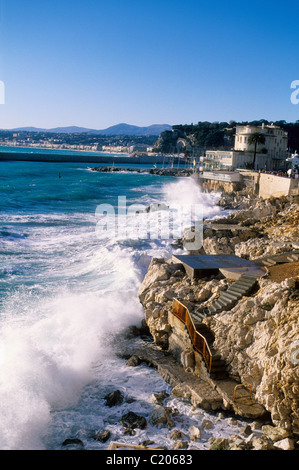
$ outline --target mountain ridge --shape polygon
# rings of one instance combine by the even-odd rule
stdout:
[[[149,126],[144,126],[144,127],[132,125],[124,123],[121,123],[102,130],[99,130],[82,127],[72,126],[52,128],[53,129],[47,129],[31,127],[22,127],[11,129],[11,131],[18,132],[22,131],[25,132],[33,132],[56,133],[86,133],[98,135],[131,135],[133,136],[160,135],[163,131],[172,129],[172,126],[168,124],[153,124]]]

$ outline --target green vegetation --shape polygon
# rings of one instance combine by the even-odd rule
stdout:
[[[234,139],[236,127],[248,125],[255,126],[262,126],[262,124],[270,125],[272,122],[263,119],[261,120],[237,122],[235,121],[225,122],[199,122],[196,124],[184,124],[174,125],[171,131],[162,132],[158,140],[155,144],[155,150],[162,153],[176,153],[178,149],[177,144],[180,139],[184,140],[186,153],[192,153],[206,149],[223,149],[228,150],[234,147]],[[273,124],[280,127],[289,134],[289,148],[291,152],[295,152],[295,150],[299,150],[299,120],[294,123],[288,123],[283,120],[273,122]]]

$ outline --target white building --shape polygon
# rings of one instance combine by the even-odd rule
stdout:
[[[244,126],[236,128],[235,144],[234,150],[238,151],[249,152],[254,152],[254,144],[249,144],[249,138],[251,134],[255,133],[259,133],[264,135],[265,139],[265,143],[257,146],[258,153],[266,153],[272,158],[276,158],[280,159],[285,158],[287,154],[288,144],[288,135],[285,131],[278,127],[273,125],[274,124],[268,125],[263,124],[263,125],[258,127],[250,126]]]
[[[253,163],[254,157],[254,144],[249,143],[250,134],[257,133],[263,134],[265,138],[265,143],[257,145],[257,152],[255,165],[255,169],[277,170],[285,168],[288,151],[288,134],[282,129],[272,124],[263,126],[238,126],[236,130],[234,150],[229,151],[217,150],[206,150],[205,156],[200,158],[206,169],[222,169],[231,170],[237,168],[248,168]]]

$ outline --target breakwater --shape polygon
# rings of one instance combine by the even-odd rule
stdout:
[[[186,168],[123,168],[112,166],[102,166],[104,167],[92,168],[90,170],[103,173],[123,172],[146,173],[158,175],[163,176],[171,176],[176,177],[180,176],[183,177],[193,175],[195,170]]]
[[[61,163],[70,162],[81,163],[120,164],[148,164],[152,165],[157,164],[168,164],[170,160],[170,157],[140,155],[136,156],[93,153],[81,152],[71,152],[63,151],[59,152],[42,149],[38,150],[37,149],[25,151],[22,148],[15,151],[9,150],[0,152],[0,161],[15,161],[38,162],[54,162]]]

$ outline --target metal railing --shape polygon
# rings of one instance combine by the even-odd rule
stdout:
[[[236,399],[236,393],[239,388],[247,389],[247,386],[243,384],[241,384],[237,385],[234,389],[234,394],[233,401],[237,400]],[[252,396],[252,387],[253,386],[249,385],[249,396],[250,400]]]
[[[172,312],[174,316],[175,316],[185,324],[191,340],[192,344],[194,348],[203,358],[209,373],[211,373],[212,365],[212,354],[208,344],[206,338],[197,331],[190,313],[187,307],[181,303],[181,302],[174,298],[173,301]]]

